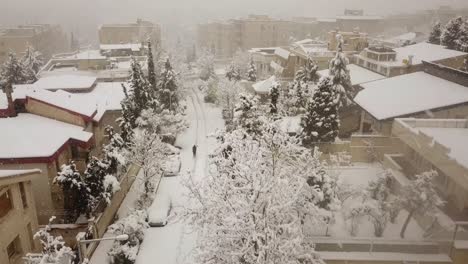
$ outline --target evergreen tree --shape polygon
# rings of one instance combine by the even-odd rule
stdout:
[[[441,41],[442,45],[443,45],[450,49],[457,49],[458,47],[458,41],[462,33],[462,27],[464,23],[462,16],[451,19],[444,28],[441,35]]]
[[[247,80],[252,82],[256,82],[257,78],[257,70],[254,62],[252,57],[251,56],[247,72]]]
[[[248,134],[254,136],[262,134],[262,129],[263,121],[258,112],[257,106],[258,102],[255,97],[244,94],[240,94],[239,98],[239,102],[235,110],[235,114],[234,123],[237,128],[242,130]]]
[[[70,223],[75,221],[81,214],[85,213],[89,213],[89,202],[90,198],[89,189],[86,185],[76,167],[75,162],[71,160],[69,164],[65,164],[61,166],[61,170],[54,179],[54,182],[60,185],[62,188],[64,196],[64,206],[67,212],[66,219]]]
[[[93,156],[88,163],[86,169],[84,173],[84,180],[86,185],[89,189],[89,193],[92,198],[94,204],[99,201],[100,198],[104,192],[104,183],[103,185],[104,178],[107,174],[106,172],[108,168],[109,164],[106,163],[105,160],[101,160]]]
[[[439,21],[435,23],[430,33],[430,35],[428,41],[429,43],[439,45],[441,44],[441,35],[442,33],[441,24]]]
[[[153,94],[156,94],[157,84],[156,80],[156,76],[154,60],[153,54],[151,41],[148,41],[147,43],[148,53],[147,57],[148,73],[148,81],[151,88],[153,92]]]
[[[275,81],[276,82],[273,82],[269,92],[271,104],[270,102],[270,113],[275,114],[278,112],[277,106],[279,95],[279,83]]]
[[[112,126],[107,126],[105,129],[106,138],[110,141],[107,145],[103,147],[104,157],[108,166],[106,170],[106,174],[116,175],[119,165],[124,166],[127,164],[124,153],[125,143],[120,134],[116,133]]]
[[[167,109],[171,111],[175,111],[177,109],[179,101],[178,100],[177,90],[178,88],[176,77],[176,75],[172,68],[170,61],[167,59],[165,64],[165,68],[161,76],[160,93],[159,97],[161,105],[163,109]]]
[[[461,30],[460,35],[456,42],[457,42],[457,49],[460,51],[464,52],[468,52],[468,21],[464,21],[464,22],[461,27]]]
[[[117,121],[121,130],[121,135],[122,139],[125,143],[125,145],[127,148],[129,143],[133,137],[133,130],[136,126],[136,119],[139,117],[136,115],[135,104],[132,94],[129,94],[125,85],[122,85],[123,90],[126,97],[121,101],[122,116],[117,119]]]
[[[318,66],[314,60],[309,56],[307,58],[306,64],[301,69],[296,72],[296,77],[300,80],[304,82],[312,82],[316,81],[317,77]]]
[[[235,67],[235,66],[232,62],[231,64],[225,75],[228,80],[231,81],[239,81],[241,80],[241,76],[239,72],[239,69]]]
[[[339,96],[340,106],[345,106],[351,104],[354,93],[351,83],[350,75],[348,67],[349,61],[344,54],[342,49],[343,41],[342,36],[338,34],[336,38],[338,43],[336,56],[330,61],[329,70],[329,74],[331,78],[333,86]]]
[[[139,118],[142,111],[155,106],[156,102],[150,89],[150,86],[143,73],[140,63],[134,58],[132,58],[131,65],[131,71],[129,83],[130,89],[122,84],[124,90],[125,98],[121,101],[122,111],[122,117],[118,119],[120,127],[122,131],[122,137],[125,142],[129,142],[132,134],[132,130],[137,127],[137,119]]]
[[[23,65],[26,75],[26,82],[29,83],[33,83],[38,80],[37,79],[36,75],[40,70],[43,64],[42,56],[40,52],[36,51],[32,46],[28,46],[23,57],[22,56],[21,62]]]
[[[26,83],[27,79],[27,73],[24,68],[22,64],[19,62],[14,53],[9,53],[8,58],[2,66],[0,73],[0,87],[7,97],[8,104],[10,115],[16,116],[16,114],[13,103],[13,85],[18,84],[22,84]]]
[[[304,145],[311,145],[317,142],[333,142],[338,134],[340,124],[338,116],[337,98],[335,90],[333,88],[333,81],[328,77],[321,79],[318,85],[318,87],[311,100],[307,103],[306,115],[301,118],[301,126],[303,129],[302,136]]]

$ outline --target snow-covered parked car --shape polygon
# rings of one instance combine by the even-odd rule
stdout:
[[[151,227],[162,227],[166,225],[168,221],[168,217],[170,213],[171,209],[171,202],[169,196],[163,195],[165,196],[160,196],[155,199],[152,204],[147,210],[148,216],[148,225]]]
[[[167,160],[164,162],[163,167],[163,173],[165,177],[170,176],[176,176],[180,172],[181,166],[181,159],[179,154],[175,154],[167,156]]]

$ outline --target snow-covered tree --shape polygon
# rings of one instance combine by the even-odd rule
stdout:
[[[119,167],[126,167],[127,163],[126,158],[126,145],[120,134],[115,132],[113,127],[107,126],[105,129],[105,134],[108,141],[108,144],[103,147],[104,157],[108,165],[106,169],[106,174],[116,175],[118,171]]]
[[[442,31],[441,24],[438,20],[433,26],[433,27],[430,33],[428,40],[429,43],[439,45],[441,44],[441,37]]]
[[[92,198],[90,202],[93,206],[98,202],[99,202],[102,197],[104,193],[104,183],[103,185],[104,178],[107,174],[107,171],[109,164],[104,161],[106,160],[101,160],[93,156],[88,163],[86,169],[84,173],[84,181],[86,185],[89,189],[89,193]]]
[[[203,50],[202,50],[199,57],[197,61],[197,66],[199,71],[199,75],[200,79],[207,81],[209,78],[215,77],[214,62],[214,56],[211,52],[206,49],[205,49]]]
[[[116,236],[125,234],[128,235],[128,239],[124,241],[114,241],[113,245],[108,254],[113,260],[113,264],[130,264],[135,263],[137,255],[140,245],[144,238],[144,232],[148,225],[145,220],[146,218],[146,213],[143,209],[134,211],[126,217],[119,220],[110,226],[109,225],[108,231]]]
[[[303,67],[296,72],[296,79],[305,82],[315,82],[317,79],[318,64],[308,55],[306,63]]]
[[[142,111],[141,118],[139,121],[139,126],[146,129],[150,132],[156,133],[162,136],[170,136],[175,138],[183,131],[188,128],[188,123],[184,116],[180,113],[172,112],[167,109],[165,109],[160,112],[156,112],[149,110]]]
[[[236,128],[241,129],[248,134],[257,136],[262,134],[262,126],[265,122],[264,117],[259,113],[258,108],[258,100],[253,96],[245,94],[239,94],[239,102],[236,106],[234,117],[234,124]]]
[[[247,80],[251,82],[256,82],[257,80],[257,70],[254,62],[252,57],[251,56],[247,71]]]
[[[300,70],[296,72],[295,77],[293,81],[289,83],[288,88],[286,94],[282,96],[283,100],[283,104],[288,114],[294,116],[294,115],[303,114],[307,105],[307,100],[311,97],[312,93],[312,83],[305,82],[304,79],[303,71]]]
[[[269,92],[270,98],[270,113],[273,114],[277,114],[278,112],[277,103],[278,105],[278,99],[280,94],[279,91],[280,85],[277,81],[273,82]]]
[[[44,227],[40,229],[34,234],[34,238],[39,240],[42,248],[41,251],[42,254],[39,257],[27,254],[26,257],[29,261],[26,263],[35,264],[55,264],[66,263],[66,261],[72,261],[75,257],[73,250],[69,247],[65,245],[65,242],[62,236],[53,237],[50,233],[52,224],[56,217],[52,216],[49,220],[49,223]]]
[[[329,70],[329,74],[333,83],[333,87],[336,91],[338,96],[339,96],[340,106],[346,106],[351,104],[355,92],[351,84],[351,79],[349,70],[347,67],[349,61],[343,52],[342,47],[344,39],[339,33],[336,37],[338,42],[337,51],[335,57],[330,61]]]
[[[461,30],[460,35],[456,42],[457,44],[457,49],[460,51],[464,52],[468,52],[468,20],[465,20],[461,27]]]
[[[231,112],[229,113],[234,113],[234,110],[239,101],[239,95],[243,90],[239,82],[231,81],[227,81],[229,80],[223,78],[223,79],[219,80],[218,85],[218,102],[222,109]]]
[[[161,105],[161,109],[167,109],[171,111],[175,111],[179,105],[178,86],[177,81],[176,74],[173,70],[169,59],[167,59],[165,65],[163,72],[161,74],[161,78],[159,87],[160,91],[159,98]]]
[[[439,196],[433,182],[437,175],[437,171],[428,171],[416,176],[416,179],[411,181],[409,184],[404,186],[400,196],[399,196],[398,200],[402,208],[408,212],[408,215],[403,225],[399,237],[404,238],[406,229],[410,221],[415,214],[420,214],[421,216],[428,215],[433,215],[439,206],[443,206],[444,202]]]
[[[308,145],[313,145],[314,143],[325,142],[334,142],[334,141],[338,134],[340,124],[338,115],[337,98],[331,79],[328,77],[324,77],[319,82],[317,90],[307,105],[306,114],[301,119],[302,134],[303,144]]]
[[[18,84],[22,84],[26,83],[28,79],[28,75],[22,63],[19,61],[14,53],[9,53],[7,59],[2,66],[0,70],[0,87],[5,94],[6,94],[9,108],[13,105],[13,96],[12,98],[13,90],[13,85]],[[15,109],[11,107],[10,112],[12,115],[16,115]]]
[[[147,44],[148,53],[147,56],[148,76],[148,81],[150,86],[153,93],[153,97],[156,97],[157,93],[157,86],[156,75],[156,71],[153,54],[153,50],[152,46],[151,41],[148,41]]]
[[[231,64],[227,70],[226,71],[225,77],[230,81],[239,81],[241,80],[241,76],[239,70],[234,64],[235,63],[231,63]]]
[[[162,142],[158,134],[144,130],[137,130],[135,133],[134,140],[129,155],[129,161],[139,167],[142,173],[141,178],[137,178],[138,183],[141,188],[141,195],[139,201],[139,205],[143,208],[151,202],[153,197],[156,185],[163,172],[163,165],[166,160],[166,143]]]
[[[42,54],[38,51],[35,50],[32,46],[28,46],[23,57],[22,56],[21,62],[26,72],[27,78],[27,83],[32,83],[36,81],[37,79],[36,75],[40,70],[43,65]]]
[[[464,20],[461,16],[452,19],[448,22],[442,31],[441,37],[441,41],[442,45],[443,45],[450,49],[457,49],[458,47],[458,41],[462,33],[462,29],[464,22],[465,24]]]
[[[247,73],[249,68],[250,57],[249,53],[238,49],[234,54],[232,59],[232,63],[237,70],[241,78],[242,79],[247,77]]]
[[[54,183],[56,183],[60,185],[63,191],[64,199],[64,207],[67,212],[66,219],[68,222],[72,222],[76,220],[80,215],[85,213],[89,213],[90,189],[86,185],[82,178],[80,172],[77,170],[75,162],[71,160],[69,164],[63,164],[60,171],[54,179]]]
[[[212,163],[211,176],[198,181],[192,178],[187,179],[186,183],[194,205],[186,207],[185,216],[198,232],[199,236],[195,250],[195,263],[256,263],[260,264],[279,263],[305,263],[314,264],[323,263],[310,240],[304,236],[304,218],[317,225],[323,225],[323,220],[327,212],[316,205],[324,196],[321,188],[307,184],[308,176],[315,177],[316,173],[310,160],[303,162],[303,156],[311,151],[297,145],[292,138],[283,133],[275,126],[265,127],[263,136],[255,140],[239,131],[224,135],[225,142],[215,153]],[[228,156],[224,155],[225,144],[232,146]]]

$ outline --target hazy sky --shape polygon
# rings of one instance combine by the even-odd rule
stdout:
[[[65,23],[71,25],[79,23],[83,24],[111,22],[120,22],[133,21],[136,16],[163,23],[174,23],[181,22],[185,23],[198,22],[210,19],[244,16],[251,13],[269,14],[275,16],[330,16],[342,13],[344,8],[364,8],[367,13],[384,15],[390,13],[432,8],[439,5],[468,6],[468,1],[464,0],[0,0],[0,24],[35,23],[45,22],[52,23]]]

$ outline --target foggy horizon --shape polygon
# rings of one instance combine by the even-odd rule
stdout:
[[[1,0],[0,5],[9,12],[0,15],[0,25],[11,26],[19,24],[41,23],[60,24],[65,28],[74,30],[104,23],[125,23],[135,21],[137,17],[161,24],[193,24],[207,22],[211,20],[220,20],[247,16],[249,14],[265,14],[273,17],[284,18],[300,16],[317,17],[328,17],[342,14],[344,9],[363,9],[365,14],[372,15],[388,15],[400,13],[407,13],[436,8],[443,5],[447,5],[453,8],[468,7],[468,2],[460,0],[436,0],[412,1],[398,0],[394,1],[376,0],[295,0],[284,2],[273,2],[265,0],[256,0],[252,1],[242,0],[237,1],[217,0],[202,0],[198,1],[176,0],[168,2],[160,0],[151,1],[143,0],[128,1],[122,0],[103,0],[93,1],[89,0],[77,1],[47,0],[42,1],[22,0],[15,1]]]

